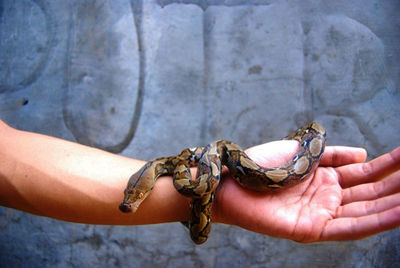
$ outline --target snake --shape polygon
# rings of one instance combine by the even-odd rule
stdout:
[[[197,244],[201,244],[207,241],[211,228],[211,216],[217,188],[221,180],[221,174],[222,166],[226,166],[234,179],[243,187],[250,190],[269,193],[281,191],[305,181],[317,168],[324,152],[326,139],[326,131],[322,125],[316,122],[312,122],[303,126],[289,134],[283,139],[290,140],[297,140],[300,144],[298,151],[290,161],[278,167],[266,168],[259,165],[250,158],[239,145],[233,142],[225,140],[219,140],[211,143],[204,147],[185,148],[179,155],[157,158],[148,162],[140,169],[130,177],[124,193],[124,198],[118,208],[124,213],[135,212],[150,193],[154,186],[158,177],[162,175],[172,175],[174,186],[179,193],[191,199],[189,220],[183,223],[189,230],[192,241]],[[192,178],[190,168],[197,166],[196,179]]]

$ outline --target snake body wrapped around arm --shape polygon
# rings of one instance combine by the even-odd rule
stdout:
[[[216,141],[204,147],[189,148],[184,150],[177,156],[158,158],[149,162],[130,178],[124,194],[124,199],[120,206],[120,210],[124,212],[134,212],[150,192],[159,176],[168,174],[173,176],[174,185],[178,192],[192,199],[191,204],[191,214],[188,222],[183,223],[189,228],[192,240],[199,245],[207,240],[211,226],[211,215],[214,198],[220,180],[222,164],[227,166],[231,174],[240,185],[248,189],[261,192],[272,192],[285,189],[303,181],[316,170],[324,151],[326,138],[326,130],[319,124],[314,122],[306,125],[288,135],[285,139],[293,139],[300,142],[300,148],[292,160],[280,167],[268,168],[261,167],[248,157],[244,151],[235,143],[224,140]],[[191,179],[190,167],[198,165],[196,180]]]

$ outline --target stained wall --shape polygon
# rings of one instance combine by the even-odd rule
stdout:
[[[219,1],[160,0],[138,1],[62,1],[32,0],[10,1],[0,1],[0,118],[13,127],[63,138],[135,158],[149,160],[158,156],[174,154],[189,146],[203,145],[220,138],[232,140],[245,147],[281,138],[296,127],[312,120],[320,121],[329,131],[328,145],[360,146],[367,149],[371,158],[389,151],[399,145],[400,119],[400,4],[396,1],[278,1]],[[119,227],[74,224],[36,216],[0,207],[0,266],[58,267],[77,266],[182,267],[236,267],[313,266],[336,267],[394,267],[400,265],[399,229],[358,241],[305,244],[260,235],[232,226],[214,224],[212,235],[204,246],[196,246],[189,240],[185,229],[178,223],[147,226]]]

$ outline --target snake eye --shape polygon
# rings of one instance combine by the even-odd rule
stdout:
[[[141,191],[138,195],[138,198],[141,199],[145,196],[144,195]]]

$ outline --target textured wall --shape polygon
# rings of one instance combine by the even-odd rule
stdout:
[[[360,146],[367,148],[371,157],[384,153],[399,145],[400,119],[400,5],[399,1],[312,1],[243,1],[212,0],[208,1],[171,0],[147,1],[94,1],[0,0],[0,118],[14,127],[64,138],[140,159],[147,159],[176,153],[187,146],[202,145],[219,138],[231,139],[245,147],[281,138],[297,126],[312,120],[322,122],[330,132],[328,144]],[[185,230],[179,223],[129,227],[78,225],[30,215],[10,209],[0,208],[0,266],[54,267],[81,266],[173,267],[187,265],[198,267],[318,266],[331,267],[398,267],[400,263],[400,231],[396,230],[354,242],[302,244],[252,233],[236,227],[215,224],[210,239],[205,245],[196,246],[191,243]]]

